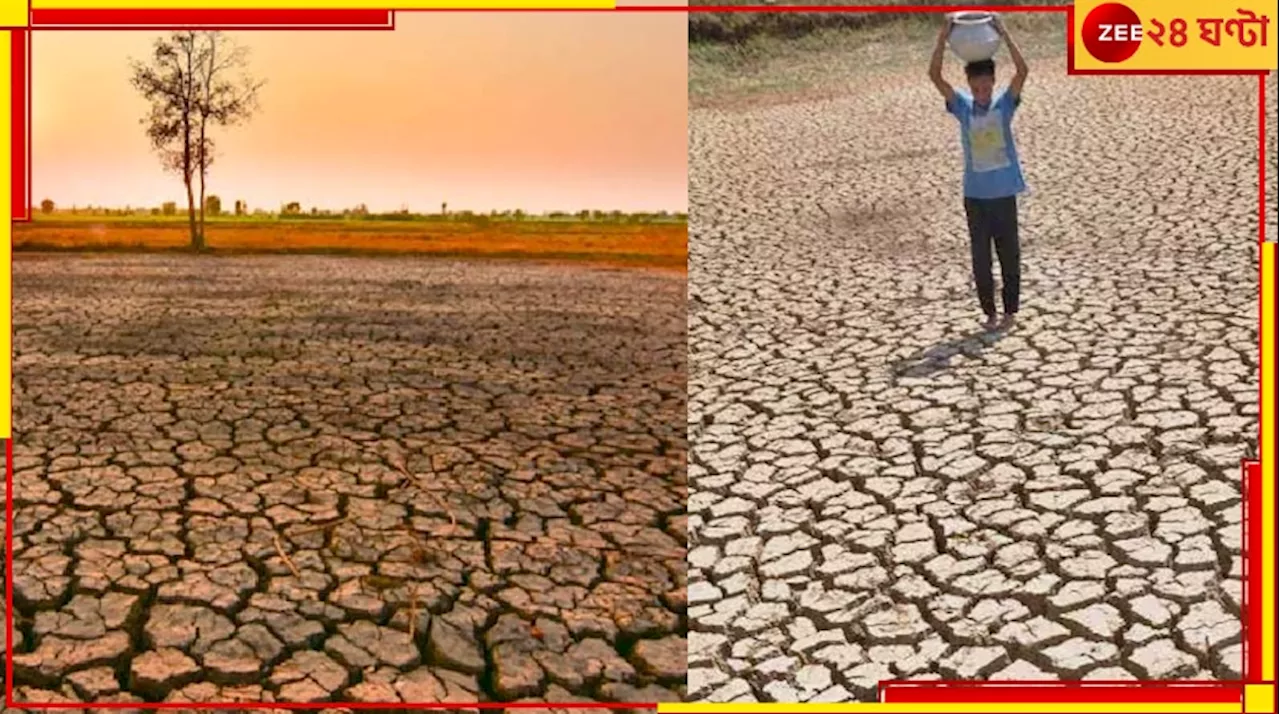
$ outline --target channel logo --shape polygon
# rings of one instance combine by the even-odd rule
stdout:
[[[1187,0],[1130,0],[1126,2],[1077,0],[1074,6],[1074,39],[1079,68],[1103,71],[1202,71],[1235,70],[1263,71],[1277,68],[1274,29],[1276,6],[1253,0],[1236,0],[1228,3],[1212,4]]]
[[[1082,42],[1089,54],[1100,61],[1112,64],[1127,60],[1137,52],[1142,42],[1143,28],[1141,20],[1135,11],[1126,5],[1118,3],[1107,3],[1096,7],[1085,16],[1081,31]]]

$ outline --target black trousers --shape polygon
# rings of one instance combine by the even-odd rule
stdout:
[[[970,235],[973,276],[982,309],[987,316],[996,316],[992,267],[992,248],[993,244],[1001,267],[1003,308],[1006,314],[1016,314],[1019,308],[1020,286],[1020,254],[1016,195],[1002,198],[988,199],[965,198],[964,204]]]

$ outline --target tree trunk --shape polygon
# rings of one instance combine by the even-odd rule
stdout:
[[[193,70],[195,46],[193,40],[188,39],[188,45],[185,49],[187,70],[184,78],[187,85],[184,89],[186,106],[184,107],[183,126],[183,177],[187,195],[189,226],[192,248],[197,251],[204,250],[203,234],[198,231],[197,225],[192,182],[193,178],[192,115],[194,108],[194,81]]]
[[[199,135],[200,145],[200,151],[198,164],[199,174],[199,229],[200,247],[204,248],[205,234],[206,194],[206,161],[204,141],[205,133],[204,120],[202,117]]]
[[[190,237],[191,241],[191,247],[195,250],[199,251],[204,249],[204,242],[202,233],[198,230],[195,201],[193,190],[193,173],[190,140],[191,131],[189,127],[184,130],[185,138],[185,145],[183,157],[184,166],[183,171],[183,176],[187,199]]]
[[[198,155],[200,212],[199,223],[199,229],[201,249],[204,245],[205,235],[206,200],[206,188],[208,157],[206,138],[208,115],[210,109],[212,77],[215,65],[216,47],[216,42],[213,36],[209,36],[208,58],[205,58],[205,63],[201,101],[198,105],[199,131]]]
[[[198,230],[192,183],[191,179],[187,178],[185,182],[188,205],[189,227],[191,239],[191,245],[193,249],[199,251],[204,249],[203,235]]]

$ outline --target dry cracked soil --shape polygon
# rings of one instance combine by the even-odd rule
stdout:
[[[19,256],[14,263],[14,681],[18,701],[318,702],[669,701],[683,696],[686,663],[685,578],[686,327],[684,275],[549,266],[331,257]]]
[[[1035,62],[1014,127],[1031,189],[1021,200],[1024,302],[1018,326],[1003,335],[980,335],[961,201],[959,131],[925,76],[925,63],[850,76],[841,95],[814,100],[697,108],[690,114],[689,699],[718,701],[847,701],[875,699],[877,682],[892,679],[1110,679],[1239,678],[1241,667],[1241,460],[1255,455],[1258,429],[1258,94],[1256,77],[1070,77],[1058,58]]]

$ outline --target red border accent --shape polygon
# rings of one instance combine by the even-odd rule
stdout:
[[[1249,461],[1244,463],[1242,469],[1244,506],[1246,510],[1242,519],[1245,533],[1244,548],[1244,583],[1245,589],[1243,606],[1244,634],[1242,638],[1244,663],[1243,675],[1244,682],[1257,682],[1262,680],[1263,649],[1261,645],[1262,623],[1263,582],[1261,576],[1261,555],[1263,547],[1263,529],[1249,524],[1260,524],[1263,518],[1262,483],[1262,468],[1259,462]]]
[[[1241,703],[1243,699],[1243,683],[1210,681],[1074,682],[1019,681],[997,682],[933,681],[929,682],[890,681],[881,683],[881,701],[889,703],[964,703],[1013,702],[1026,704],[1055,702],[1070,703],[1164,703],[1175,702],[1198,703]]]
[[[138,29],[164,30],[184,26],[198,26],[202,29],[315,29],[340,30],[394,29],[393,11],[378,9],[92,9],[59,8],[55,9],[33,9],[30,13],[32,29],[52,29],[115,30]]]
[[[1019,701],[1136,702],[1159,703],[1170,701],[1241,702],[1243,682],[1013,682],[885,681],[880,686],[884,702],[970,702]],[[394,29],[394,10],[33,10],[30,14],[33,29],[170,29],[182,25],[213,29]],[[844,6],[635,6],[596,10],[564,9],[559,12],[868,12],[933,13],[957,11],[1065,12],[1068,75],[1259,75],[1259,240],[1265,240],[1266,209],[1265,182],[1266,71],[1130,71],[1076,70],[1074,61],[1072,6],[941,5],[937,6],[854,5]],[[166,703],[102,702],[17,703],[13,698],[12,638],[6,638],[5,705],[11,707],[57,709],[166,709],[195,708],[229,710],[273,709],[300,710],[335,708],[417,710],[460,708],[500,709],[541,708],[603,709],[608,708],[655,709],[657,704],[627,703],[355,703],[349,702],[293,703],[172,702]],[[1249,605],[1260,602],[1262,583],[1248,576],[1258,572],[1262,529],[1249,529],[1247,523],[1261,520],[1261,465],[1249,461],[1243,465],[1245,608],[1243,627],[1245,682],[1259,681],[1261,656],[1261,611]],[[27,30],[13,30],[13,164],[14,220],[30,219],[30,106],[26,91],[30,86],[29,38]],[[5,440],[6,471],[6,627],[13,632],[13,442]],[[423,12],[481,12],[485,10],[423,10]],[[497,9],[488,12],[523,12]],[[17,87],[24,89],[19,102]]]
[[[12,219],[16,221],[30,221],[31,206],[30,193],[30,134],[29,130],[30,108],[28,89],[30,85],[29,40],[29,30],[13,30],[9,32],[11,39],[11,159],[11,205]]]
[[[718,13],[733,13],[737,12],[760,13],[796,12],[813,13],[935,13],[984,11],[1004,13],[1025,12],[1039,13],[1046,12],[1062,12],[1068,8],[1063,5],[1012,5],[990,4],[981,5],[965,4],[943,5],[933,5],[741,5],[637,6],[625,6],[616,8],[620,10],[662,11],[676,10],[691,13],[713,12]]]

